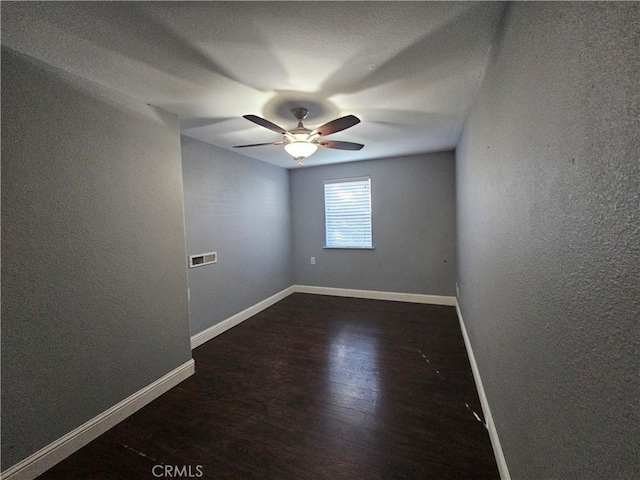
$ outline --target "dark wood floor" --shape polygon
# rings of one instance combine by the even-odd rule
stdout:
[[[293,295],[194,350],[197,373],[41,476],[40,479],[152,479],[166,471],[154,465],[179,466],[169,473],[190,473],[192,478],[217,479],[415,479],[452,480],[499,479],[498,473],[454,308],[437,306],[299,294]]]

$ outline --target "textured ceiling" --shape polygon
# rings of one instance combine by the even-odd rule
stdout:
[[[2,2],[2,44],[131,96],[179,115],[183,134],[229,150],[233,145],[278,141],[282,136],[241,118],[243,114],[256,114],[290,130],[296,123],[288,108],[302,105],[311,111],[304,123],[309,129],[348,113],[358,116],[363,122],[327,138],[362,143],[366,146],[360,151],[341,151],[322,148],[305,162],[308,166],[453,149],[458,141],[466,113],[481,80],[487,54],[504,5],[492,2],[42,2],[6,2]],[[245,155],[290,169],[297,164],[279,146],[235,150]]]

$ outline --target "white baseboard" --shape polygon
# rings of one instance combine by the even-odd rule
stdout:
[[[193,349],[208,341],[244,321],[256,314],[278,302],[294,292],[294,286],[291,286],[260,302],[200,332],[191,337],[191,348]]]
[[[293,287],[296,293],[303,293],[324,295],[382,300],[414,303],[431,304],[449,306],[456,306],[456,299],[452,296],[447,296],[390,292],[338,288],[300,285],[294,285]]]
[[[93,440],[196,372],[193,358],[187,362],[97,416],[55,441],[6,470],[0,476],[4,480],[32,480]]]
[[[191,337],[191,348],[193,349],[212,339],[269,307],[293,293],[301,293],[382,300],[452,306],[456,305],[455,297],[445,296],[374,291],[300,285],[293,285],[272,296],[212,326],[196,334]]]
[[[494,452],[501,480],[511,480],[510,474],[507,465],[498,435],[494,422],[478,368],[459,305],[456,298],[455,305],[463,337],[472,370],[478,393],[490,438]]]

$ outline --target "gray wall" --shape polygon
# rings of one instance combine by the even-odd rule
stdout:
[[[178,118],[4,49],[2,59],[2,470],[49,444],[190,359],[186,289],[185,249]]]
[[[508,8],[483,86],[469,115],[457,153],[458,257],[461,308],[513,479],[630,479],[640,478],[639,360],[640,356],[640,184],[639,137],[640,3],[513,3]]]
[[[455,295],[455,160],[452,152],[438,153],[290,170],[292,217],[294,278],[295,284],[357,289],[439,295]],[[371,176],[372,208],[373,250],[323,249],[325,242],[324,211],[324,180],[366,175]],[[316,256],[316,265],[310,265],[310,256]]]
[[[182,149],[187,247],[189,255],[217,251],[218,263],[189,269],[188,274],[190,293],[190,315],[191,335],[195,334],[292,285],[288,175],[286,170],[183,136]]]

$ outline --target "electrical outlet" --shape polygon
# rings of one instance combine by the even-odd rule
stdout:
[[[310,263],[313,265],[317,264],[316,263],[316,258],[312,256],[311,258],[310,256]]]

